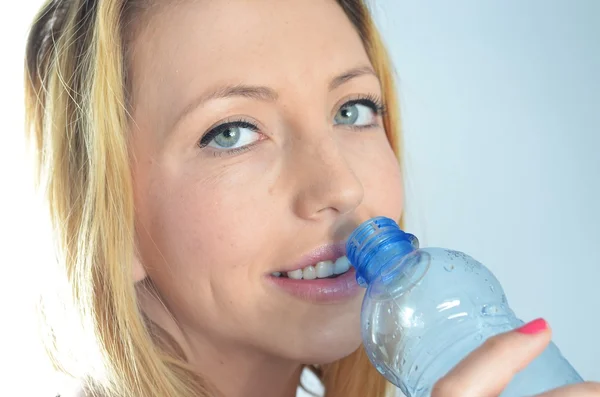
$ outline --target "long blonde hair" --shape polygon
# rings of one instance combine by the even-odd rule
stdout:
[[[164,332],[147,320],[139,309],[131,268],[135,247],[133,194],[128,146],[128,99],[127,56],[129,23],[149,4],[149,0],[48,0],[35,19],[28,38],[26,56],[26,109],[28,134],[35,148],[39,185],[45,192],[56,241],[59,268],[68,286],[68,312],[73,315],[53,323],[51,305],[45,304],[47,351],[56,368],[83,381],[89,394],[107,397],[181,397],[214,396],[216,392],[188,366]],[[391,65],[381,39],[367,8],[362,0],[337,0],[360,34],[371,61],[380,79],[388,112],[384,116],[384,124],[392,147],[399,154],[399,118]],[[392,388],[370,363],[363,348],[359,348],[355,353],[334,363],[313,369],[324,383],[327,397],[384,397]]]

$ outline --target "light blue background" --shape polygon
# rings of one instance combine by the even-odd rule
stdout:
[[[377,15],[397,67],[407,145],[408,226],[427,244],[450,247],[466,251],[493,269],[505,287],[510,303],[523,319],[545,316],[554,327],[556,343],[586,379],[600,380],[600,356],[598,295],[600,276],[600,175],[600,0],[430,0],[374,0]],[[0,232],[12,236],[14,241],[1,247],[4,266],[0,300],[3,318],[11,320],[0,332],[0,353],[11,369],[0,374],[5,395],[45,395],[59,386],[43,359],[41,348],[34,343],[36,336],[28,287],[35,288],[36,278],[23,263],[35,263],[51,256],[40,229],[40,213],[30,195],[31,169],[23,154],[22,63],[27,26],[42,0],[14,2],[12,10],[3,14],[0,33],[4,62],[0,63],[0,82],[5,94],[0,96],[3,142],[0,146],[0,179],[5,187],[0,202]]]
[[[544,1],[540,0],[466,1],[373,0],[374,10],[397,69],[406,143],[407,225],[427,245],[442,246],[465,251],[491,268],[505,288],[510,305],[523,320],[544,316],[553,327],[556,343],[585,379],[600,380],[599,302],[600,254],[600,0]]]

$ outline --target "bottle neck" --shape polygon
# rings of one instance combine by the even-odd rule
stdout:
[[[396,222],[391,219],[383,217],[378,217],[369,220],[360,225],[350,236],[346,245],[347,257],[356,270],[356,279],[361,286],[365,287],[381,274],[388,267],[397,263],[402,258],[418,248],[418,238],[401,230]]]

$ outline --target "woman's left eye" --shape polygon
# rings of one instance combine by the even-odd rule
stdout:
[[[230,151],[242,149],[260,140],[261,136],[256,126],[250,123],[242,121],[237,121],[235,122],[225,123],[210,130],[201,140],[198,145],[202,148],[207,146],[222,151]]]
[[[334,117],[334,123],[337,125],[345,125],[359,127],[365,127],[374,125],[377,117],[381,112],[381,106],[377,105],[374,101],[368,100],[354,100],[343,105]]]

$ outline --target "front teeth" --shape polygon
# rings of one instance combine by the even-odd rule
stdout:
[[[321,278],[325,278],[330,276],[334,274],[334,265],[332,261],[325,261],[317,263],[316,270],[316,277]]]
[[[339,275],[347,272],[350,268],[350,264],[346,256],[342,256],[335,261],[335,263],[331,261],[323,261],[316,264],[316,266],[308,266],[303,269],[299,269],[285,273],[277,272],[273,272],[272,275],[276,277],[280,277],[286,274],[288,278],[297,280],[301,279],[312,280],[318,278],[325,278],[330,277],[333,275]]]
[[[348,271],[350,267],[350,263],[347,257],[345,256],[341,256],[343,257],[338,258],[335,263],[333,273],[337,275],[342,274]]]
[[[302,274],[303,272],[303,279],[311,280],[317,278],[316,270],[314,266],[307,266],[307,267],[303,269]]]

